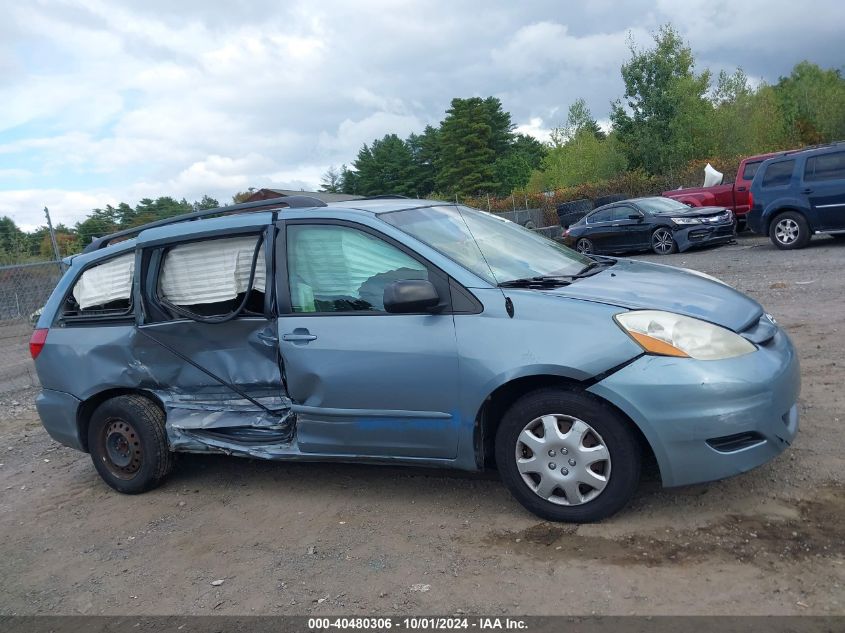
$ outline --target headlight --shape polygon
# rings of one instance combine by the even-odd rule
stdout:
[[[703,221],[699,218],[672,217],[671,219],[673,223],[681,225],[699,224]]]
[[[668,312],[649,310],[640,310],[615,315],[616,322],[648,353],[666,356],[689,357],[700,360],[719,360],[739,356],[755,351],[756,347],[747,340],[729,330],[701,320]]]

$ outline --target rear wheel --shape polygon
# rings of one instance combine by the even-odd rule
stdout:
[[[576,250],[581,253],[588,255],[594,253],[594,247],[592,241],[587,238],[580,238],[576,243]]]
[[[677,251],[677,246],[675,242],[671,231],[664,227],[659,227],[652,235],[652,250],[659,255],[665,255],[673,253]]]
[[[523,396],[507,411],[498,428],[496,438],[496,460],[501,477],[511,492],[523,506],[541,518],[554,521],[583,522],[597,521],[612,515],[626,505],[632,497],[638,484],[641,460],[639,446],[627,420],[603,402],[585,393],[563,389],[542,389]]]
[[[88,445],[95,468],[106,483],[117,491],[128,494],[135,494],[147,491],[159,485],[172,469],[174,456],[169,449],[165,428],[165,415],[161,408],[147,398],[137,395],[124,395],[107,400],[96,409],[91,418],[88,431]]]
[[[809,227],[806,220],[802,214],[795,212],[789,211],[777,215],[771,222],[769,231],[770,239],[777,248],[784,250],[789,250],[802,248],[806,246],[810,239],[810,234]]]

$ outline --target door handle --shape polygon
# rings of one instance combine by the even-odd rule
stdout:
[[[308,330],[301,330],[297,329],[292,333],[287,333],[282,336],[282,340],[290,342],[301,343],[306,343],[317,339],[317,336],[309,333]]]
[[[812,193],[813,190],[810,188],[806,188],[802,189],[802,191],[803,194],[808,194]]]
[[[740,187],[738,187],[737,190],[738,192],[742,192],[746,191],[746,187],[742,186]]]

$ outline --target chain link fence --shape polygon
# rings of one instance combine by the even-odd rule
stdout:
[[[29,352],[28,342],[41,309],[62,275],[61,263],[53,261],[0,266],[0,394],[38,385],[37,379]]]

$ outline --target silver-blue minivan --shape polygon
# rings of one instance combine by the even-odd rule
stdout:
[[[265,459],[375,462],[479,470],[494,467],[517,500],[538,516],[555,521],[596,521],[619,511],[635,493],[643,460],[655,460],[664,486],[679,486],[737,475],[772,459],[792,442],[798,430],[799,363],[790,339],[758,303],[716,279],[695,271],[608,257],[581,255],[515,224],[458,204],[391,197],[330,204],[297,196],[197,212],[99,238],[72,260],[39,319],[30,345],[42,387],[36,403],[45,428],[58,442],[89,453],[102,479],[119,492],[139,493],[157,486],[173,468],[175,452],[218,453]]]

